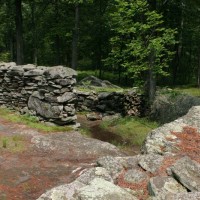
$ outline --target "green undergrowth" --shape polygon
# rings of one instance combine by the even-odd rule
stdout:
[[[15,153],[13,152],[20,152],[25,150],[25,140],[24,136],[20,135],[15,135],[13,136],[0,136],[0,149],[2,152],[2,150],[11,152]]]
[[[25,124],[26,125],[31,128],[37,129],[37,130],[45,132],[58,132],[69,131],[74,130],[71,127],[67,126],[51,126],[46,124],[39,121],[37,117],[32,116],[28,115],[21,115],[17,113],[6,108],[0,108],[0,116],[3,118],[8,120],[12,122]]]
[[[123,145],[133,146],[135,145],[137,146],[141,146],[147,135],[150,131],[158,127],[158,123],[150,121],[149,120],[145,118],[129,117],[123,117],[125,118],[120,118],[112,120],[106,121],[104,121],[100,124],[101,128],[109,130],[122,137],[125,142],[128,143]],[[118,144],[114,144],[117,145],[118,147]]]
[[[184,86],[186,87],[177,87],[172,90],[185,94],[189,95],[194,96],[200,97],[200,88],[194,87],[190,87]]]

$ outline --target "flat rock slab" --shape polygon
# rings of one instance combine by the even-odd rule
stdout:
[[[200,164],[193,160],[192,160],[188,157],[184,157],[180,159],[174,164],[174,165],[170,167],[171,172],[173,176],[189,190],[192,191],[200,191]]]
[[[164,199],[167,194],[174,194],[183,192],[187,192],[186,188],[185,188],[174,179],[175,178],[169,177],[154,177],[150,179],[148,187],[149,192],[151,196],[155,196],[161,199]]]
[[[148,179],[148,175],[146,173],[136,169],[133,169],[129,170],[125,173],[124,178],[125,181],[132,184],[137,183],[144,181]]]
[[[139,165],[144,169],[149,172],[153,174],[154,173],[159,169],[162,164],[162,163],[164,159],[164,157],[156,154],[147,154],[149,155],[144,155],[140,157],[139,161]]]
[[[88,186],[83,187],[77,191],[77,194],[75,195],[75,199],[80,200],[123,200],[137,200],[137,198],[130,194],[130,193],[123,189],[118,186],[114,185],[114,184],[99,178],[95,178],[97,179],[92,180]]]
[[[41,195],[37,200],[74,200],[73,196],[75,192],[76,191],[81,188],[85,186],[87,186],[86,185],[77,181],[75,181],[69,184],[62,185],[54,188]]]
[[[165,200],[200,200],[200,192],[193,192],[189,193],[184,193],[174,194],[170,194],[166,196]]]
[[[62,133],[43,135],[38,135],[33,137],[31,141],[33,145],[34,148],[47,152],[56,151],[56,152],[60,152],[61,155],[69,159],[76,160],[86,159],[91,158],[97,158],[103,156],[110,155],[115,156],[124,155],[118,148],[111,144],[94,139],[85,137],[80,134],[81,133],[75,132],[65,132],[67,133]]]

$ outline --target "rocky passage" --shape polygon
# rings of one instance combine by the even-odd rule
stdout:
[[[200,136],[199,132],[200,126],[200,106],[196,106],[191,109],[188,114],[151,132],[144,143],[142,150],[143,153],[135,156],[107,156],[97,159],[96,162],[92,168],[84,170],[73,182],[64,184],[49,190],[38,198],[37,200],[70,200],[119,200],[123,199],[132,200],[144,200],[148,199],[157,200],[200,200]]]

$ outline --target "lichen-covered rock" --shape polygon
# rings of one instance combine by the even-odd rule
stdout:
[[[119,175],[123,169],[123,165],[120,163],[118,161],[115,157],[110,156],[106,156],[106,157],[99,158],[97,161],[97,165],[106,169],[110,174],[115,181],[116,179]]]
[[[85,184],[89,184],[89,182],[96,178],[100,178],[110,182],[113,183],[113,180],[109,173],[105,168],[99,167],[94,167],[96,168],[92,168],[88,170],[78,177],[76,180]]]
[[[174,149],[177,149],[177,142],[173,139],[176,139],[176,136],[171,133],[174,132],[181,132],[183,128],[183,127],[190,126],[196,128],[199,132],[200,128],[200,106],[193,106],[186,115],[170,123],[164,125],[156,129],[155,129],[149,133],[142,147],[141,152],[147,154],[151,153],[162,154],[170,154],[174,152]]]
[[[33,137],[31,141],[33,148],[35,148],[39,150],[41,149],[46,152],[59,151],[63,158],[68,158],[66,159],[74,161],[81,160],[82,157],[84,159],[82,160],[91,159],[96,159],[102,156],[110,155],[113,156],[122,156],[124,155],[118,148],[111,144],[94,139],[85,137],[80,134],[81,133],[75,132],[65,132],[67,133],[62,133],[43,135],[38,135]]]
[[[192,160],[188,157],[184,157],[180,159],[172,166],[170,168],[171,171],[173,176],[182,184],[189,190],[194,192],[196,191],[200,191],[200,164],[193,160]]]
[[[168,123],[184,115],[188,112],[191,107],[195,106],[200,105],[200,98],[198,97],[191,96],[182,94],[179,94],[175,96],[170,95],[170,93],[168,94],[161,94],[157,95],[153,104],[151,108],[151,118],[154,120],[158,121],[163,124],[166,123]]]
[[[125,190],[117,186],[112,183],[99,178],[95,178],[95,179],[91,181],[89,185],[84,187],[80,188],[75,195],[75,199],[78,200],[123,200],[136,200],[138,199]]]
[[[200,192],[190,192],[188,193],[171,194],[168,194],[165,198],[165,200],[200,200]]]
[[[149,193],[150,195],[155,196],[158,198],[156,199],[164,200],[166,196],[166,195],[170,194],[174,194],[183,192],[187,192],[186,188],[185,188],[173,178],[171,177],[161,177],[157,176],[150,179],[148,187]]]
[[[62,185],[54,188],[41,195],[37,200],[75,200],[73,196],[77,190],[85,186],[86,185],[82,183],[77,181],[75,181],[69,184]]]
[[[51,68],[47,70],[46,70],[44,74],[51,79],[62,79],[68,77],[73,77],[77,76],[77,72],[74,70],[73,69],[61,66],[56,66],[52,68]]]
[[[127,182],[133,184],[131,183],[136,183],[144,181],[148,179],[148,175],[144,172],[141,171],[137,169],[130,169],[132,170],[128,170],[124,175],[124,180]]]
[[[164,161],[164,157],[156,154],[147,154],[149,155],[144,155],[140,157],[139,161],[139,165],[144,169],[147,171],[152,173],[152,174],[156,172],[160,167],[162,164],[163,159]]]

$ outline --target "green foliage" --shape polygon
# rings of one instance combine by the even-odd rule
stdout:
[[[101,123],[101,127],[105,129],[109,129],[109,131],[111,131],[120,136],[125,140],[123,141],[128,141],[128,145],[132,146],[133,145],[141,146],[148,133],[153,129],[157,128],[158,126],[159,125],[155,122],[149,121],[149,120],[145,118],[129,117],[126,117],[122,118],[116,119],[109,121],[105,121]]]
[[[9,62],[10,60],[10,53],[8,52],[2,52],[4,53],[0,53],[0,62]]]
[[[127,1],[115,0],[115,12],[110,14],[111,24],[114,33],[111,39],[112,48],[111,52],[105,62],[109,66],[113,66],[116,68],[121,68],[133,77],[135,81],[139,84],[143,83],[143,73],[151,69],[155,75],[167,75],[166,70],[167,66],[173,55],[173,51],[169,48],[175,44],[175,30],[164,27],[163,22],[163,17],[155,11],[151,11],[147,2],[142,0]],[[153,60],[153,66],[151,66],[152,58]]]

